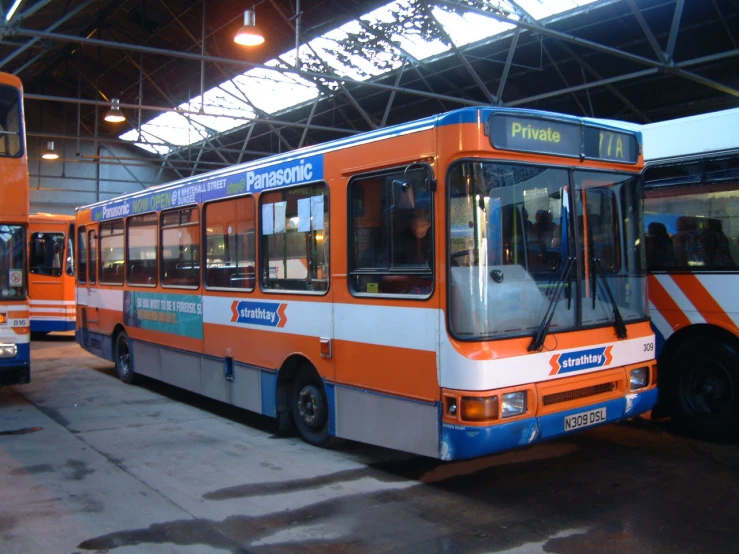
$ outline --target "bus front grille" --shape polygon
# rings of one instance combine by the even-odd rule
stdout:
[[[602,395],[610,393],[617,388],[618,383],[615,381],[568,391],[560,392],[543,396],[542,402],[544,406],[562,403],[590,397]]]

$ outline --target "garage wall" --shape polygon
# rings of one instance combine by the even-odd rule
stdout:
[[[138,147],[76,139],[54,140],[54,149],[61,157],[57,160],[43,160],[40,155],[46,148],[49,139],[33,136],[33,130],[41,127],[27,116],[27,127],[32,136],[27,137],[29,170],[31,213],[41,212],[73,214],[76,207],[116,197],[122,194],[139,191],[152,186],[181,178],[169,168],[161,169],[162,164],[152,157],[148,157]],[[44,126],[51,133],[63,134],[61,122],[53,122]],[[45,119],[51,119],[45,113]]]

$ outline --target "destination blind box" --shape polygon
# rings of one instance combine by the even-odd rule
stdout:
[[[634,165],[638,160],[638,144],[635,134],[606,127],[600,127],[554,119],[546,119],[500,113],[492,113],[489,118],[487,128],[492,146],[498,149],[570,157],[574,158],[600,160]]]

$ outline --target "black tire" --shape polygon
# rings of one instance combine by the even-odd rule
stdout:
[[[667,377],[669,381],[668,392],[670,398],[672,419],[679,430],[689,435],[700,439],[723,442],[734,440],[739,436],[739,352],[730,344],[725,341],[711,337],[699,337],[689,340],[674,353]]]
[[[295,424],[302,439],[309,444],[317,446],[326,446],[332,441],[329,432],[329,412],[327,399],[323,383],[311,366],[305,366],[298,371],[291,387],[291,410]]]
[[[117,336],[115,342],[114,354],[115,366],[119,379],[125,383],[130,384],[134,383],[135,379],[133,360],[131,355],[130,340],[126,333],[122,331]]]

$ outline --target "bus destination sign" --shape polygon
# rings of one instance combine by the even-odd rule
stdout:
[[[490,116],[489,125],[492,146],[499,149],[572,157],[594,159],[633,164],[638,160],[638,151],[636,137],[632,134],[607,129],[560,121],[510,115],[497,113]]]

